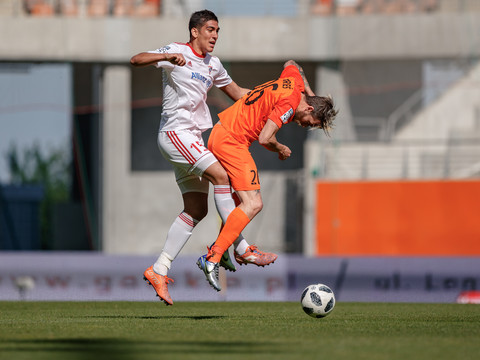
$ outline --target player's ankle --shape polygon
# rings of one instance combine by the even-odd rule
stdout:
[[[223,254],[224,251],[218,246],[214,244],[209,250],[206,258],[207,260],[208,261],[214,263],[219,263]]]

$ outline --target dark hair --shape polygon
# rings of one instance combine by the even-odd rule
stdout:
[[[338,112],[335,108],[332,96],[310,96],[306,95],[306,100],[307,104],[313,107],[312,116],[320,122],[315,128],[319,128],[323,130],[327,136],[329,134],[329,130],[333,129],[333,122]]]
[[[205,9],[205,10],[198,11],[193,13],[190,18],[189,23],[189,31],[190,35],[193,28],[200,28],[207,22],[211,20],[218,22],[218,19],[216,15],[211,11]]]

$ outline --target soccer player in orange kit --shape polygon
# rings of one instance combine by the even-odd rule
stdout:
[[[215,242],[206,254],[198,259],[197,264],[204,272],[209,282],[217,291],[221,290],[218,277],[219,263],[223,253],[229,248],[244,228],[261,210],[263,206],[260,190],[260,184],[256,165],[249,151],[250,145],[256,140],[270,151],[278,152],[279,160],[286,160],[292,152],[289,147],[278,142],[275,135],[283,125],[293,121],[300,126],[323,129],[327,135],[338,111],[334,107],[333,99],[329,96],[324,97],[316,96],[310,87],[302,69],[295,61],[289,60],[285,64],[279,79],[270,81],[256,87],[219,115],[220,120],[214,127],[209,138],[208,147],[227,172],[232,187],[240,198],[240,203],[230,214],[226,223]]]

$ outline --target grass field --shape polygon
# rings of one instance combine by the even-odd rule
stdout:
[[[339,303],[328,317],[321,319],[311,318],[304,313],[299,303],[288,303],[178,302],[171,308],[159,302],[0,302],[0,360],[33,359],[65,360],[76,359],[116,359],[120,360],[141,359],[365,359],[480,359],[480,305],[432,304],[346,303]]]

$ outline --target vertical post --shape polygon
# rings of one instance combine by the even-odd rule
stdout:
[[[402,153],[403,156],[402,161],[402,177],[403,179],[407,179],[409,175],[409,154],[408,147],[405,146]]]
[[[131,95],[130,91],[131,73],[128,66],[115,65],[107,67],[104,72],[103,85],[103,119],[101,148],[103,156],[102,161],[102,174],[103,184],[101,192],[102,204],[102,230],[103,250],[107,253],[115,253],[116,244],[128,239],[129,235],[127,231],[128,225],[125,221],[124,213],[128,206],[128,201],[125,197],[125,189],[128,185],[128,178],[130,171],[130,139],[131,117]]]
[[[451,163],[450,165],[451,160],[452,142],[450,138],[447,141],[445,154],[444,159],[444,169],[443,173],[444,179],[448,179],[450,177],[451,173]]]
[[[362,154],[362,161],[361,176],[362,180],[364,180],[368,178],[368,172],[369,160],[368,147],[364,147]]]

